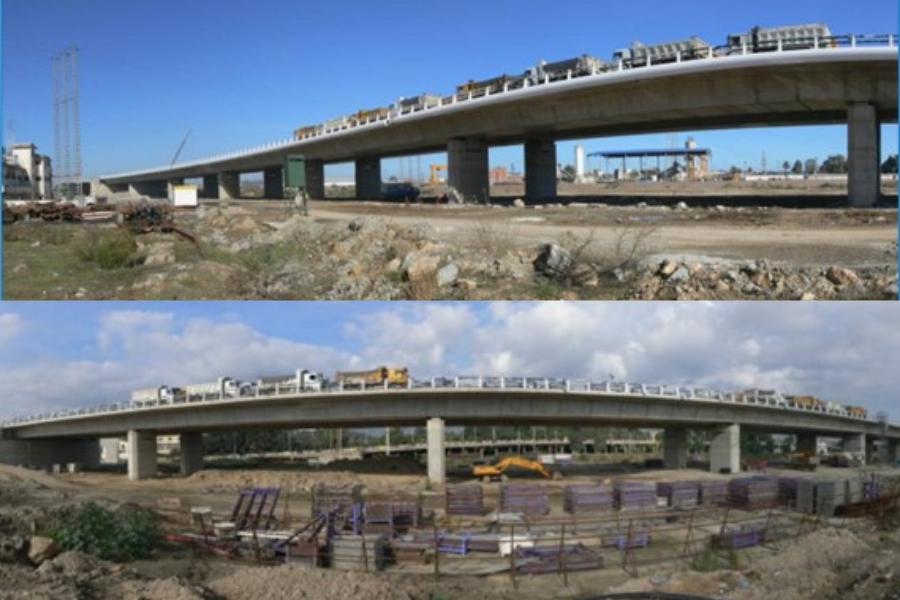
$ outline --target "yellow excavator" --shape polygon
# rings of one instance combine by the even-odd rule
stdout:
[[[542,463],[519,456],[512,455],[504,458],[493,464],[477,465],[473,465],[472,474],[476,477],[481,478],[485,481],[490,481],[496,479],[506,480],[507,477],[505,473],[506,469],[513,466],[538,472],[545,478],[558,478],[558,474],[550,472]]]

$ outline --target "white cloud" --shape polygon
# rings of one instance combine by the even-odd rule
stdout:
[[[15,340],[20,333],[25,330],[26,326],[25,320],[20,314],[8,312],[4,312],[0,314],[0,349],[4,349]]]

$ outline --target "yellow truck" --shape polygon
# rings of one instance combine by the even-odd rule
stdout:
[[[407,367],[389,367],[383,366],[371,370],[363,371],[339,371],[335,373],[334,382],[346,389],[372,387],[382,387],[403,388],[408,387],[410,380]]]

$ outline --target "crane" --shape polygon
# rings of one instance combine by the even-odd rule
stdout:
[[[185,135],[180,144],[173,158],[170,166],[175,164],[188,138],[192,132],[190,129]]]

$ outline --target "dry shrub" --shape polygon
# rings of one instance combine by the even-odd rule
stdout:
[[[482,220],[472,222],[472,237],[474,249],[489,257],[503,256],[514,248],[516,233],[515,229],[508,224]]]
[[[652,239],[658,231],[658,226],[654,224],[642,223],[630,223],[613,230],[614,239],[613,260],[614,268],[628,269],[633,268],[646,259],[652,252]]]

